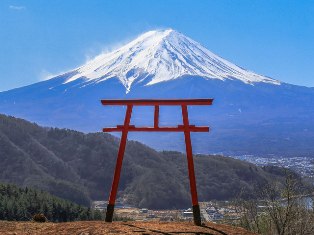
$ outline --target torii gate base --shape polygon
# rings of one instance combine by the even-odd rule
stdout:
[[[136,100],[103,100],[101,101],[103,105],[122,105],[127,107],[125,118],[123,126],[119,125],[115,127],[103,129],[104,132],[112,132],[116,131],[122,133],[118,154],[111,191],[107,208],[105,222],[112,222],[116,197],[120,176],[125,149],[126,145],[127,137],[129,131],[156,132],[184,132],[185,137],[186,151],[188,166],[188,170],[190,182],[190,187],[193,209],[193,216],[195,225],[201,226],[201,221],[200,208],[198,202],[193,158],[190,132],[209,132],[209,127],[203,126],[204,127],[199,127],[189,124],[188,111],[187,105],[211,105],[214,99],[188,99],[166,100],[158,100],[154,99],[144,100]],[[175,127],[159,127],[159,105],[177,106],[181,106],[182,109],[183,125],[179,125]],[[133,106],[154,106],[154,127],[136,127],[130,124],[131,117]]]

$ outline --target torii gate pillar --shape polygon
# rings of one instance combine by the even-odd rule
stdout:
[[[117,191],[119,183],[122,165],[127,139],[128,132],[132,131],[153,132],[184,132],[189,176],[190,182],[190,187],[193,210],[193,217],[195,225],[201,226],[201,221],[200,208],[198,202],[196,183],[192,150],[191,138],[190,133],[193,132],[209,132],[209,126],[196,127],[195,125],[190,125],[188,115],[188,105],[211,105],[214,99],[171,99],[173,100],[140,99],[132,100],[103,100],[101,101],[103,105],[122,105],[127,107],[125,118],[123,126],[119,125],[109,128],[103,128],[103,132],[113,132],[115,131],[122,132],[113,180],[107,208],[105,222],[112,222]],[[164,105],[171,106],[181,106],[182,110],[183,125],[179,125],[174,127],[159,127],[159,107]],[[133,106],[154,106],[155,109],[154,114],[154,127],[136,127],[130,124]]]

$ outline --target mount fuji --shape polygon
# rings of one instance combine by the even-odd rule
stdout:
[[[249,154],[260,155],[314,155],[314,89],[285,83],[242,68],[218,56],[188,37],[172,29],[145,32],[129,43],[114,51],[101,54],[80,67],[45,81],[0,93],[0,112],[33,121],[41,125],[74,129],[87,132],[99,131],[105,126],[122,124],[125,111],[123,107],[101,107],[100,98],[215,98],[214,105],[207,108],[194,107],[189,109],[191,119],[191,123],[211,125],[213,133],[192,135],[194,152],[211,153],[219,153],[235,155]],[[175,134],[132,134],[130,138],[143,142],[157,149],[166,149],[183,150],[183,136]],[[153,125],[153,110],[149,108],[135,108],[132,118],[133,124]],[[163,108],[161,112],[161,124],[167,125],[172,124],[176,125],[182,122],[179,109]]]

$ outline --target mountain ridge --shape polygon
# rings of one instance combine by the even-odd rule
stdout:
[[[21,119],[0,115],[0,176],[0,181],[14,184],[42,189],[62,198],[84,205],[89,205],[90,200],[106,200],[109,196],[119,143],[118,139],[108,134],[100,133],[85,134],[71,130],[51,128],[44,128]],[[180,152],[158,152],[140,143],[128,140],[125,154],[118,194],[119,200],[125,203],[140,207],[159,208],[186,208],[190,206],[190,193],[186,157]],[[198,188],[199,200],[203,201],[214,200],[227,200],[237,197],[241,191],[243,197],[248,198],[253,197],[254,185],[263,185],[275,179],[283,181],[283,175],[271,173],[267,170],[249,163],[234,159],[220,156],[195,156],[195,169]],[[51,158],[52,154],[56,158]]]
[[[242,80],[230,77],[226,79],[209,79],[201,75],[183,75],[171,80],[171,76],[165,81],[147,84],[155,79],[149,71],[145,72],[135,79],[130,79],[129,91],[119,77],[114,74],[100,78],[92,79],[84,77],[75,70],[71,71],[51,79],[20,88],[0,93],[0,112],[5,114],[23,118],[37,123],[43,126],[48,126],[73,129],[86,132],[100,131],[104,127],[122,124],[125,111],[121,108],[101,106],[100,99],[160,98],[164,99],[177,98],[215,98],[214,106],[208,107],[194,107],[189,109],[191,124],[202,125],[210,125],[212,129],[211,135],[199,133],[193,139],[193,150],[198,153],[220,153],[228,155],[271,155],[288,156],[295,155],[310,156],[314,154],[314,146],[310,143],[314,142],[314,88],[308,88],[280,82],[280,86],[274,79],[269,82],[255,82],[247,83]],[[166,133],[162,136],[153,133],[148,136],[142,133],[129,135],[131,139],[138,140],[158,150],[176,150],[183,151],[183,141],[182,136]],[[154,33],[161,34],[157,44],[151,43],[144,47],[134,48],[133,52],[141,49],[153,60],[153,65],[163,61],[175,62],[175,58],[170,57],[167,48],[162,48],[167,56],[154,58],[155,48],[150,54],[146,51],[164,41],[164,31]],[[177,125],[182,123],[181,110],[161,109],[160,118],[162,125]],[[134,110],[131,122],[139,124],[152,125],[152,110],[146,109]],[[117,72],[124,76],[133,66],[132,61],[136,56],[130,58],[126,56],[120,59],[129,63],[116,63]],[[181,50],[180,55],[187,57],[192,55],[196,49],[184,52],[185,48],[180,46]],[[107,71],[107,67],[101,67],[96,66],[89,71],[93,72],[98,67],[100,72]],[[78,76],[75,80],[69,81],[73,76]],[[148,32],[148,38],[155,32]],[[137,45],[141,38],[132,44]],[[121,49],[120,53],[124,54],[125,50]],[[140,64],[150,61],[143,60]]]

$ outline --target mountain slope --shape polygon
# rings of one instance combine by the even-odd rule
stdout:
[[[118,139],[106,134],[85,134],[75,131],[50,128],[43,128],[20,119],[0,115],[0,134],[1,138],[0,145],[0,181],[14,183],[23,186],[30,186],[42,189],[64,198],[83,204],[88,204],[88,199],[99,200],[106,200],[110,189],[118,146]],[[157,152],[137,142],[128,141],[119,188],[119,197],[126,202],[140,207],[159,208],[186,208],[190,206],[190,201],[188,177],[186,158],[183,154],[176,152]],[[275,179],[282,180],[282,175],[271,173],[252,164],[233,159],[220,156],[195,156],[195,165],[199,197],[201,201],[214,199],[221,200],[228,200],[238,196],[241,191],[244,197],[252,197],[254,185],[262,185]]]
[[[214,54],[193,40],[173,30],[149,31],[126,45],[112,52],[102,54],[81,67],[51,79],[24,87],[0,93],[0,112],[33,121],[42,125],[74,129],[86,132],[99,131],[105,126],[111,126],[123,123],[123,109],[100,106],[100,98],[215,98],[213,107],[192,108],[189,110],[193,124],[211,125],[213,132],[209,134],[197,134],[193,140],[195,152],[208,153],[220,153],[238,155],[246,154],[265,155],[269,154],[282,155],[314,155],[314,145],[310,144],[314,141],[314,89],[283,83],[267,77],[253,73],[229,62]],[[166,149],[183,150],[183,140],[181,136],[175,134],[157,135],[134,134],[129,137],[140,141],[159,150]],[[166,108],[161,110],[161,120],[164,125],[181,123],[180,110],[176,109],[172,110]],[[137,124],[152,124],[152,109],[135,109],[131,120]]]

